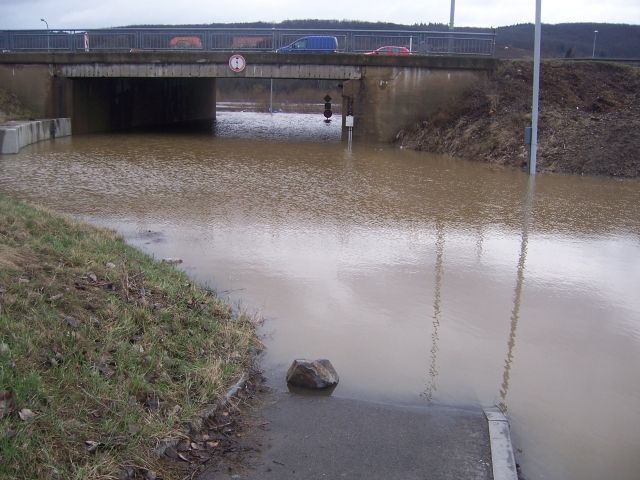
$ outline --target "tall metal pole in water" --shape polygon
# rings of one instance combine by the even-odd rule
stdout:
[[[534,62],[533,85],[532,112],[532,124],[531,141],[530,154],[529,175],[536,175],[537,151],[538,127],[539,103],[539,87],[540,65],[541,24],[541,0],[536,0],[536,17],[534,41]]]
[[[449,29],[452,30],[454,29],[455,6],[455,0],[451,0],[450,15]]]
[[[592,58],[595,58],[596,48],[596,42],[597,38],[598,30],[594,30],[594,36],[593,45]]]
[[[449,40],[449,53],[453,53],[453,32],[454,28],[455,8],[455,0],[451,0],[450,13],[449,29],[450,33]]]

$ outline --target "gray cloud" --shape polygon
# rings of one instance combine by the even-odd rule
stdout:
[[[232,2],[205,0],[121,0],[102,1],[82,0],[0,0],[0,29],[42,28],[41,18],[46,18],[51,28],[92,28],[147,23],[175,24],[180,23],[200,23],[242,21],[276,21],[305,18],[366,20],[371,21],[388,21],[406,24],[436,22],[448,23],[449,18],[449,1],[445,0],[396,0],[392,2],[353,0],[346,2],[301,2],[293,0],[282,0],[267,2],[255,0],[236,0]],[[542,18],[544,23],[583,22],[640,23],[640,2],[636,0],[610,0],[606,2],[591,0],[565,0],[554,2],[543,2]],[[490,0],[484,1],[456,0],[456,24],[460,26],[495,26],[531,22],[534,18],[535,0]]]

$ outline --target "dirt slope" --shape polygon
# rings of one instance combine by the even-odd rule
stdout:
[[[538,171],[634,177],[640,174],[640,69],[626,65],[596,62],[549,61],[542,64],[541,72],[540,117]],[[478,84],[455,103],[447,106],[408,130],[399,132],[397,141],[404,147],[522,168],[526,167],[527,157],[524,145],[524,128],[531,122],[532,62],[502,62],[485,84]]]

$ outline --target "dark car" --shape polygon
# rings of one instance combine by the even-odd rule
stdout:
[[[289,45],[277,49],[277,53],[337,53],[338,49],[338,42],[336,37],[332,36],[308,36],[299,39]]]

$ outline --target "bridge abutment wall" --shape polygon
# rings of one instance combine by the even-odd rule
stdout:
[[[428,69],[376,67],[365,67],[361,79],[345,81],[343,88],[343,112],[348,112],[350,104],[354,115],[354,139],[373,139],[383,142],[392,142],[399,130],[421,120],[427,119],[440,107],[448,103],[454,102],[473,85],[486,80],[488,75],[485,71]]]
[[[50,67],[42,64],[26,65],[17,64],[19,65],[0,65],[0,87],[16,95],[22,104],[31,114],[35,118],[66,117],[65,112],[60,112],[54,111],[54,104],[56,92],[54,86],[53,76]]]

